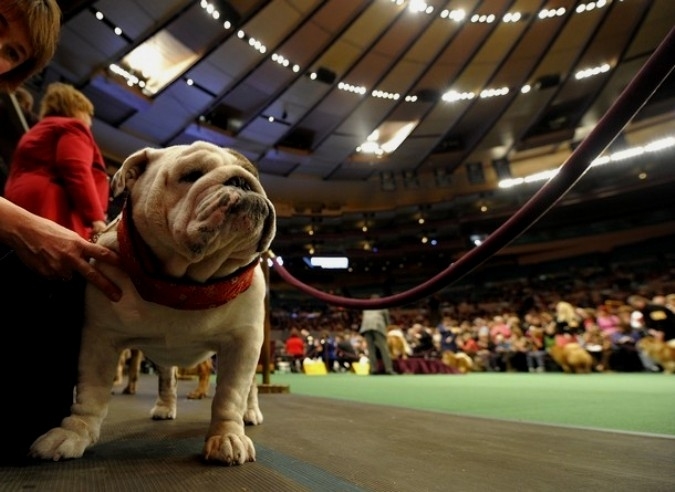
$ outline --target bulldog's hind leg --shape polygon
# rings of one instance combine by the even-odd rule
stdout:
[[[158,366],[158,396],[154,406],[151,411],[151,417],[156,420],[164,420],[175,419],[177,415],[177,366]]]
[[[79,378],[76,391],[76,400],[71,409],[71,414],[62,421],[61,426],[52,429],[38,438],[32,445],[29,453],[31,457],[57,461],[63,459],[78,458],[82,456],[85,450],[99,439],[101,424],[107,413],[109,401],[112,395],[112,382],[114,378],[119,357],[119,351],[110,344],[88,343],[87,331],[84,332],[79,364]]]

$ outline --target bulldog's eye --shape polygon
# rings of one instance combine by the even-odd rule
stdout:
[[[245,191],[251,191],[252,189],[247,180],[241,177],[233,177],[225,182],[225,186],[230,186],[234,187],[239,188]]]
[[[193,170],[185,174],[180,177],[180,182],[184,182],[193,183],[203,176],[203,172],[200,170]]]

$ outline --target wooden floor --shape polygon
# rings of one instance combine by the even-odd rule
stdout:
[[[193,401],[180,399],[176,421],[152,421],[148,414],[154,400],[155,376],[143,375],[136,396],[115,395],[99,442],[80,459],[63,462],[38,462],[24,466],[0,468],[0,491],[74,492],[119,491],[132,492],[213,491],[385,491],[591,491],[672,492],[675,488],[675,438],[587,430],[465,417],[301,396],[290,393],[260,395],[265,424],[247,430],[256,445],[258,460],[235,468],[204,464],[199,458],[210,409],[210,400]],[[178,389],[183,396],[194,386],[195,382],[181,381]]]

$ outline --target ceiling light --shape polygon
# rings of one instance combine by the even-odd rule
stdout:
[[[586,78],[592,77],[609,71],[611,67],[607,62],[603,64],[598,66],[585,69],[577,71],[575,75],[575,79],[580,80]]]
[[[182,43],[166,30],[159,32],[124,56],[118,65],[129,67],[130,71],[142,74],[142,78],[146,79],[146,86],[144,92],[151,95],[156,93],[186,70],[190,66],[197,61],[200,55]]]
[[[514,23],[519,21],[522,17],[521,13],[519,12],[510,12],[506,14],[505,14],[502,20],[506,23]]]
[[[303,258],[303,261],[307,264],[312,268],[333,269],[345,269],[349,268],[349,259],[343,256],[337,257],[329,257],[313,256],[310,258]]]
[[[459,92],[454,90],[450,90],[445,93],[442,96],[443,101],[449,102],[453,102],[463,100],[472,100],[475,96],[474,92]]]
[[[440,17],[445,19],[446,18],[450,20],[458,23],[464,21],[466,17],[466,12],[462,9],[456,9],[450,11],[446,9],[441,12]]]
[[[595,167],[636,157],[647,153],[656,152],[675,147],[675,137],[666,137],[666,138],[655,140],[643,146],[636,146],[618,151],[608,155],[600,156],[592,162],[590,167]],[[522,184],[551,179],[558,173],[559,168],[542,171],[525,177],[506,179],[499,181],[498,186],[501,188],[508,188]]]
[[[401,144],[418,124],[418,121],[399,121],[397,122],[386,122],[381,125],[368,136],[366,142],[362,143],[356,150],[360,153],[365,154],[373,154],[379,156],[393,153]]]

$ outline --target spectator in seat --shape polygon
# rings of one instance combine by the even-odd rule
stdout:
[[[546,352],[544,336],[544,328],[540,326],[530,325],[527,330],[526,334],[527,342],[526,361],[529,372],[546,372],[546,367],[545,360],[547,352]]]
[[[449,315],[444,315],[441,322],[437,325],[437,331],[440,337],[440,352],[450,351],[450,352],[454,353],[458,351],[457,342],[457,337],[460,331],[453,319]]]
[[[412,346],[413,356],[422,357],[436,357],[436,349],[432,335],[421,323],[414,323],[410,330],[410,335],[413,341]]]
[[[285,349],[285,353],[289,360],[292,372],[297,373],[303,372],[302,364],[306,354],[305,342],[300,335],[300,331],[294,326],[290,331],[289,335],[286,339],[284,345]]]
[[[646,297],[638,295],[632,295],[627,300],[628,304],[640,313],[647,333],[652,335],[658,339],[671,345],[675,346],[675,313],[668,308],[665,304],[657,304],[649,301]]]
[[[360,355],[349,340],[343,334],[338,334],[335,336],[336,352],[336,359],[339,373],[340,372],[350,371],[352,363],[359,361]]]

